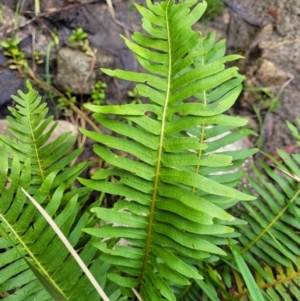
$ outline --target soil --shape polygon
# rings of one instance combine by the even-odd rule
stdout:
[[[258,107],[258,112],[264,121],[264,126],[262,130],[262,149],[273,153],[278,148],[287,148],[295,144],[295,142],[286,126],[286,119],[295,124],[300,115],[300,108],[298,98],[300,86],[300,67],[299,63],[300,55],[300,34],[299,30],[300,22],[300,2],[296,0],[279,0],[251,1],[233,0],[225,2],[230,3],[230,16],[227,29],[227,41],[229,49],[242,53],[246,58],[241,67],[246,76],[245,84],[255,88],[261,87],[269,89],[273,96],[269,97],[264,93],[257,94],[245,92],[237,105],[237,111],[250,119],[256,130],[258,122],[257,117],[253,113],[253,106]],[[276,97],[277,107],[272,109],[272,101]]]
[[[264,150],[272,152],[279,148],[289,147],[295,144],[284,121],[288,120],[295,123],[300,114],[300,107],[297,102],[300,88],[300,19],[300,2],[296,0],[266,0],[262,1],[250,0],[224,0],[226,4],[221,15],[204,24],[199,22],[197,28],[204,32],[211,30],[217,31],[217,38],[227,38],[228,53],[238,53],[244,55],[245,59],[239,62],[240,71],[246,76],[245,84],[248,88],[241,96],[233,109],[236,114],[246,117],[249,121],[250,126],[261,134],[260,147]],[[138,64],[131,53],[126,47],[120,35],[129,35],[135,30],[140,29],[140,18],[131,1],[121,0],[113,0],[115,21],[106,1],[76,0],[72,1],[58,0],[48,0],[41,1],[41,14],[35,18],[33,1],[26,1],[18,15],[19,28],[13,32],[14,21],[16,21],[16,8],[13,4],[20,4],[25,1],[2,0],[0,10],[2,17],[7,15],[10,8],[10,23],[5,23],[5,18],[0,19],[0,41],[16,36],[21,39],[20,47],[26,54],[34,71],[43,79],[45,75],[45,64],[38,65],[31,60],[33,48],[38,49],[44,61],[47,47],[53,39],[53,33],[56,32],[59,39],[59,47],[55,50],[52,46],[50,60],[50,73],[55,88],[59,88],[61,93],[65,93],[64,88],[60,86],[55,87],[55,75],[57,71],[57,52],[64,47],[69,47],[68,38],[74,29],[81,27],[87,33],[91,48],[95,48],[99,51],[103,51],[114,60],[114,67],[130,70],[138,70]],[[17,89],[24,89],[24,80],[18,71],[10,69],[8,61],[0,48],[0,118],[4,118],[7,113],[7,106],[11,105],[10,94],[16,94]],[[110,81],[107,91],[107,101],[111,103],[119,103],[126,99],[127,91],[133,88],[128,83],[122,82]],[[56,97],[53,101],[49,101],[50,111],[55,113]],[[79,96],[81,102],[89,99],[89,95]],[[262,129],[259,125],[259,117],[264,121]],[[257,138],[252,138],[251,143],[255,144]],[[144,4],[143,0],[135,1]]]

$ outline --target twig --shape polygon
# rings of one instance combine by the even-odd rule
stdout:
[[[88,80],[91,75],[92,75],[95,65],[96,61],[96,57],[94,52],[91,50],[90,49],[89,53],[86,54],[89,55],[92,59],[90,64],[90,68],[89,72],[85,78],[82,85],[81,89],[81,93],[84,93],[85,88]]]
[[[114,22],[123,28],[126,36],[128,39],[130,35],[129,33],[129,30],[125,24],[119,21],[116,17],[114,10],[113,5],[111,0],[106,0],[107,5],[112,18]]]
[[[280,95],[281,95],[284,90],[294,79],[295,78],[293,74],[289,74],[289,78],[281,87],[279,91],[276,96],[277,99]]]

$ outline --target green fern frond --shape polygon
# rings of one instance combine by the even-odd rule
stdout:
[[[46,103],[41,104],[41,98],[35,90],[31,86],[28,80],[27,82],[28,93],[26,94],[19,90],[19,97],[11,96],[17,104],[15,108],[9,108],[12,115],[7,117],[9,124],[8,130],[12,134],[14,138],[6,136],[0,136],[0,140],[7,148],[10,154],[18,157],[21,162],[25,162],[29,157],[32,173],[32,184],[31,188],[33,193],[42,183],[49,174],[54,171],[59,171],[59,176],[53,184],[53,188],[58,187],[61,183],[65,183],[70,187],[77,177],[88,165],[86,162],[73,167],[64,168],[80,155],[83,149],[77,149],[67,154],[75,142],[76,137],[70,137],[70,133],[64,133],[53,142],[46,144],[58,123],[51,124],[53,116],[45,118],[48,112]]]
[[[260,185],[252,179],[248,180],[264,201],[257,201],[252,204],[243,204],[250,214],[245,214],[241,209],[236,212],[245,217],[253,231],[250,238],[248,228],[242,228],[243,233],[245,232],[242,252],[246,253],[253,245],[262,250],[261,258],[272,265],[271,257],[277,262],[289,268],[288,261],[284,258],[289,258],[294,264],[299,265],[299,247],[300,240],[298,236],[295,232],[300,227],[299,218],[299,208],[298,208],[300,188],[299,183],[284,173],[293,175],[295,171],[299,174],[299,165],[300,161],[297,159],[298,155],[290,156],[282,151],[277,152],[283,161],[284,159],[285,164],[274,161],[276,165],[275,170],[260,159],[260,165],[266,174],[276,185],[265,179],[261,171],[257,168],[253,167],[256,174],[259,180]]]
[[[300,209],[300,158],[299,154],[294,154],[290,155],[280,150],[278,152],[279,160],[265,153],[267,161],[259,160],[259,167],[253,166],[253,171],[255,172],[257,180],[252,177],[248,177],[249,183],[259,196],[259,200],[244,204],[238,208],[233,209],[237,215],[248,222],[248,225],[244,225],[236,226],[241,235],[238,239],[240,243],[240,252],[247,263],[253,270],[256,278],[259,285],[272,300],[291,300],[292,297],[298,298],[299,294],[298,285],[299,281],[300,253],[299,249],[300,241],[298,233],[300,226],[300,221],[299,217]],[[248,294],[244,289],[243,281],[237,272],[235,272],[235,277],[238,289],[237,298]],[[299,140],[299,135],[295,126],[288,124],[295,138]],[[286,288],[291,288],[287,294]]]
[[[147,0],[147,8],[135,5],[143,17],[143,28],[146,33],[135,33],[130,40],[123,37],[126,44],[136,55],[139,62],[150,73],[141,73],[119,70],[103,70],[106,74],[137,83],[138,94],[149,99],[149,104],[126,104],[117,106],[109,105],[98,106],[87,104],[87,108],[94,112],[94,118],[102,125],[117,134],[118,138],[82,130],[84,134],[99,143],[94,148],[94,152],[113,167],[108,170],[101,170],[95,173],[92,180],[80,180],[83,184],[92,189],[120,196],[113,209],[93,208],[92,212],[107,223],[99,228],[88,228],[84,231],[105,241],[94,243],[102,253],[101,259],[115,266],[107,277],[123,288],[123,294],[134,298],[131,288],[135,286],[144,301],[163,300],[176,300],[172,284],[188,285],[191,279],[203,279],[193,264],[204,259],[208,261],[226,254],[221,247],[227,240],[221,236],[230,235],[234,229],[225,224],[235,223],[235,218],[222,209],[242,200],[255,199],[233,188],[241,174],[238,172],[232,176],[216,176],[215,171],[233,171],[252,151],[211,154],[216,150],[249,134],[247,130],[235,131],[235,128],[247,124],[243,119],[231,117],[223,113],[233,105],[241,90],[242,78],[235,67],[225,69],[225,63],[240,56],[224,56],[225,51],[224,40],[214,45],[214,34],[200,39],[200,33],[192,31],[191,26],[200,19],[206,8],[206,2],[198,4],[193,0],[176,3],[169,0],[154,4]],[[191,96],[197,101],[188,101]],[[109,176],[114,181],[106,181]],[[115,115],[116,120],[108,116]],[[226,132],[226,137],[219,137]],[[120,241],[125,238],[125,245]]]
[[[58,300],[101,300],[77,265],[53,230],[49,228],[45,220],[21,191],[21,187],[28,191],[45,209],[68,238],[73,247],[78,250],[83,261],[88,265],[98,281],[104,286],[106,281],[106,271],[110,266],[101,261],[98,256],[97,251],[92,245],[89,237],[83,234],[81,229],[91,224],[92,220],[89,213],[79,213],[90,192],[86,188],[72,189],[71,184],[89,164],[85,163],[67,167],[82,150],[68,151],[74,142],[74,138],[67,138],[69,134],[63,134],[56,141],[46,144],[55,126],[49,130],[45,130],[52,118],[43,119],[47,113],[46,105],[40,104],[40,98],[28,83],[29,92],[25,94],[19,91],[20,97],[13,97],[18,104],[15,109],[10,109],[13,116],[8,118],[10,123],[10,130],[14,138],[1,136],[2,144],[0,148],[0,259],[0,289],[1,297],[6,300],[54,300],[43,286],[34,273],[35,269],[41,274],[48,288],[54,288],[59,295]],[[120,294],[116,284],[111,293]]]

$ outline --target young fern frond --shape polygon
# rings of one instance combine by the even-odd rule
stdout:
[[[77,265],[53,230],[47,226],[45,219],[38,213],[33,205],[28,201],[21,188],[29,192],[45,209],[68,238],[73,247],[78,250],[81,257],[89,267],[99,282],[103,284],[106,280],[105,272],[109,266],[98,258],[97,251],[91,244],[89,237],[84,237],[81,229],[91,224],[90,214],[83,212],[79,215],[82,205],[88,197],[90,190],[86,188],[72,189],[71,185],[74,181],[89,164],[84,163],[68,167],[66,166],[77,157],[82,150],[66,153],[75,141],[73,138],[67,139],[68,134],[64,134],[55,141],[46,145],[54,127],[47,131],[46,128],[52,118],[44,119],[47,111],[32,87],[28,84],[28,94],[20,93],[20,97],[13,97],[18,104],[15,109],[11,109],[13,117],[8,118],[11,126],[10,130],[14,138],[1,136],[0,157],[0,288],[1,299],[9,300],[53,300],[53,296],[60,296],[57,300],[99,300],[100,298]],[[51,296],[36,276],[35,270],[44,277],[44,283],[48,283],[47,287],[54,288]],[[111,294],[119,289],[115,285]]]
[[[215,171],[230,170],[240,165],[242,159],[253,152],[218,154],[212,152],[246,135],[247,131],[232,131],[236,127],[245,125],[245,121],[237,117],[230,117],[223,113],[233,105],[241,90],[242,78],[235,67],[225,69],[225,63],[240,56],[224,56],[224,41],[214,45],[213,34],[202,40],[199,32],[195,32],[190,28],[205,12],[206,2],[198,4],[193,0],[176,3],[170,0],[154,4],[147,0],[147,8],[135,5],[143,17],[143,28],[147,33],[134,33],[131,41],[124,37],[125,43],[136,55],[139,62],[150,73],[141,73],[119,70],[103,70],[106,74],[138,83],[136,87],[140,95],[149,99],[148,104],[132,104],[95,106],[88,103],[87,108],[94,112],[94,118],[103,126],[116,133],[118,137],[81,130],[84,134],[98,142],[94,147],[94,152],[113,167],[108,170],[100,170],[95,173],[92,180],[79,180],[87,187],[107,193],[122,196],[113,209],[93,208],[92,212],[107,223],[99,228],[88,228],[84,231],[101,239],[111,239],[93,244],[102,252],[101,259],[115,266],[107,277],[123,288],[123,294],[134,298],[131,288],[136,288],[144,301],[176,300],[172,285],[189,285],[191,278],[200,279],[204,277],[193,267],[193,262],[208,261],[226,254],[218,245],[223,235],[231,235],[233,229],[225,224],[235,223],[235,218],[224,210],[239,201],[251,200],[255,198],[234,189],[239,172],[230,176],[214,175]],[[229,130],[232,132],[223,138],[217,136]],[[125,244],[120,242],[121,237],[126,240]],[[198,101],[189,101],[192,96]],[[217,138],[213,142],[207,138]],[[106,181],[110,176],[114,181]],[[110,118],[111,114],[118,118]],[[219,205],[224,201],[228,203]]]
[[[64,168],[80,155],[83,149],[77,149],[67,154],[75,142],[76,137],[70,137],[70,133],[64,133],[53,142],[46,144],[57,125],[57,123],[52,123],[53,115],[45,119],[48,112],[47,103],[41,103],[41,98],[35,90],[31,86],[27,80],[27,87],[29,91],[25,94],[19,90],[19,97],[12,96],[16,103],[16,108],[8,108],[13,116],[6,117],[10,124],[8,129],[14,138],[7,136],[0,136],[0,142],[5,144],[10,154],[19,158],[20,162],[25,162],[29,157],[31,166],[32,184],[31,189],[35,190],[41,185],[46,177],[53,171],[58,171],[59,174],[53,184],[53,188],[58,187],[61,183],[65,183],[69,187],[73,184],[77,176],[89,165],[86,161],[70,168]]]

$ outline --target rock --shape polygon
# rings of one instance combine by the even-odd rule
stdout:
[[[17,71],[11,70],[7,68],[4,69],[0,68],[0,116],[3,117],[1,113],[2,113],[2,107],[1,109],[2,105],[3,107],[11,102],[11,95],[16,93],[17,90],[25,88],[24,87],[24,79],[22,79],[19,75]],[[4,84],[1,83],[6,83]]]
[[[135,71],[140,70],[135,56],[127,47],[124,41],[120,36],[121,35],[128,37],[126,32],[128,29],[130,36],[132,32],[141,30],[141,24],[140,15],[135,7],[133,7],[131,1],[120,1],[115,6],[115,1],[111,1],[114,5],[115,15],[117,19],[125,25],[126,30],[114,21],[107,5],[105,4],[101,4],[92,6],[93,14],[98,17],[94,18],[91,18],[95,32],[88,35],[91,46],[95,47],[98,49],[102,49],[106,50],[114,56],[116,61],[116,67],[120,69]],[[120,88],[126,94],[131,85],[130,81],[118,80]],[[111,85],[112,89],[111,93],[113,96],[109,101],[116,101],[116,91],[115,86]],[[135,0],[134,3],[145,5],[145,0]]]
[[[64,133],[69,132],[71,132],[72,137],[73,136],[77,136],[78,134],[78,127],[73,124],[69,122],[61,120],[59,120],[57,125],[49,140],[48,139],[48,143],[55,141],[58,137]],[[8,125],[9,127],[9,122],[5,119],[0,119],[0,135],[5,135],[12,136],[8,130],[7,129]],[[48,128],[53,125],[54,121],[53,121]],[[1,146],[1,141],[0,144]]]
[[[98,80],[103,80],[103,74],[100,70],[99,67],[108,68],[113,68],[115,64],[114,57],[108,53],[100,50],[97,51],[96,56],[96,61],[94,69],[90,75],[90,71],[92,59],[93,57],[89,56],[81,51],[73,49],[67,47],[63,47],[58,51],[57,60],[57,73],[54,79],[55,85],[60,89],[64,91],[71,89],[74,94],[91,94],[93,87]],[[87,77],[89,79],[86,81]],[[86,84],[84,86],[85,80]]]
[[[210,153],[218,153],[230,151],[235,151],[248,149],[252,147],[248,137],[247,137],[230,144],[229,144],[224,147],[222,147]],[[215,141],[224,137],[230,134],[231,133],[229,130],[228,132],[224,132],[224,133],[219,135],[205,140],[206,142],[210,142]]]
[[[288,73],[278,67],[272,62],[264,59],[261,65],[257,71],[256,76],[257,78],[264,87],[269,87],[283,85],[288,79],[290,77]]]
[[[18,46],[28,60],[30,66],[32,66],[30,61],[33,56],[33,47],[36,52],[39,52],[42,58],[46,55],[47,48],[52,38],[49,38],[42,33],[42,29],[35,27],[32,22],[29,24],[30,20],[21,15],[17,15],[16,12],[7,6],[0,3],[0,43],[12,37],[19,40],[20,42]],[[5,117],[8,112],[6,107],[11,104],[11,95],[16,94],[17,89],[23,90],[25,80],[18,70],[11,70],[9,61],[4,55],[2,47],[0,45],[0,113],[0,119]],[[54,51],[52,46],[50,56],[52,60]],[[13,30],[19,28],[15,31]]]
[[[252,148],[252,145],[248,137],[246,137],[233,143],[229,144],[214,151],[210,153],[212,153],[216,154],[229,151],[237,151],[244,150]],[[248,157],[241,166],[237,168],[230,171],[222,171],[214,173],[212,174],[217,175],[227,174],[241,170],[245,170],[249,169],[250,166],[253,161],[253,157]],[[229,131],[214,137],[207,139],[206,142],[214,141],[222,138],[230,134],[231,132]]]
[[[49,142],[55,141],[59,136],[67,132],[71,132],[71,136],[77,136],[78,134],[78,127],[75,125],[67,121],[61,120],[59,120],[57,126],[51,136],[49,140]],[[51,124],[52,125],[54,122],[51,123]]]
[[[85,93],[90,94],[91,88],[98,79],[103,79],[103,76],[99,70],[100,67],[111,67],[128,70],[137,71],[138,67],[137,61],[134,55],[126,46],[120,35],[127,35],[140,28],[140,16],[136,9],[132,9],[132,4],[127,1],[118,1],[114,6],[115,17],[125,26],[120,26],[112,17],[107,5],[103,3],[92,3],[85,5],[76,5],[71,9],[66,6],[64,0],[50,0],[41,2],[41,12],[46,15],[40,17],[42,21],[35,24],[33,14],[28,18],[24,18],[21,13],[18,17],[12,7],[14,6],[11,0],[2,0],[0,6],[0,38],[0,42],[7,39],[12,34],[15,26],[19,27],[15,33],[17,38],[21,41],[19,45],[21,49],[25,54],[29,61],[29,65],[35,67],[30,60],[33,58],[32,51],[33,47],[40,52],[42,60],[46,61],[44,56],[53,38],[49,33],[55,27],[57,31],[60,47],[66,47],[69,45],[68,38],[75,28],[82,27],[88,34],[88,38],[91,47],[98,49],[99,66],[95,65],[96,75],[96,80],[94,71],[84,89],[82,89],[85,80],[90,69],[90,58],[83,57],[79,51],[81,55],[78,59],[72,58],[82,71],[76,74],[77,69],[70,66],[69,70],[65,68],[67,64],[63,64],[57,75],[51,73],[51,79],[56,78],[55,84],[62,90],[71,89],[77,94]],[[116,82],[108,86],[106,90],[107,100],[114,102],[118,102],[121,98],[121,93],[126,94],[131,85],[129,81],[119,80],[117,85],[118,87],[118,97],[116,97]],[[57,72],[57,67],[65,58],[60,57],[57,64],[57,48],[52,45],[50,57],[50,71]],[[27,3],[24,3],[23,11],[34,11],[34,4],[31,0]],[[45,69],[41,66],[38,66],[34,71],[43,78]],[[136,2],[144,4],[144,0],[136,0]],[[71,84],[66,77],[72,78]],[[86,0],[81,0],[81,4],[85,3]],[[11,94],[15,94],[14,90]]]
[[[7,6],[0,4],[0,14],[1,12],[0,25],[1,30],[0,37],[0,42],[1,42],[7,39],[6,33],[9,32],[15,28],[15,26],[22,26],[26,23],[26,19],[22,16],[20,16],[16,17],[16,15],[14,11]]]

